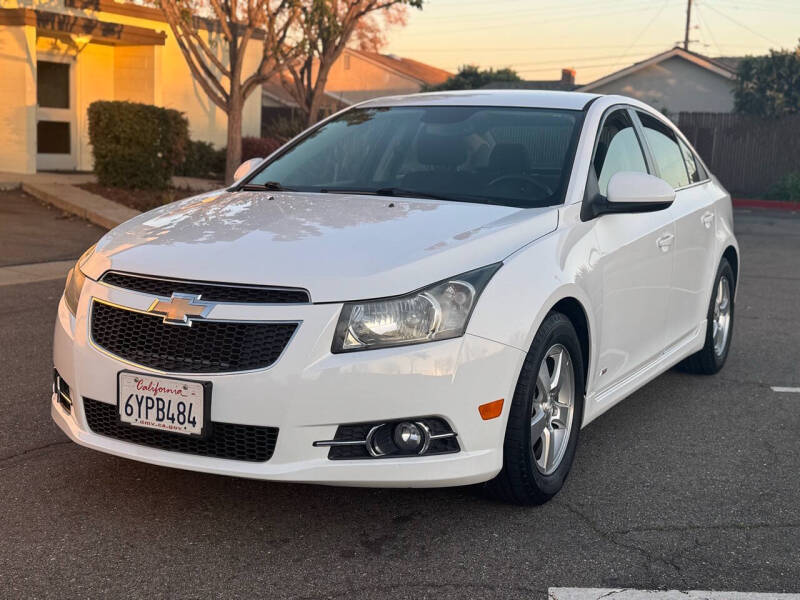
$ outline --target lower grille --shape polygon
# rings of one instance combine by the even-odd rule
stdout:
[[[276,323],[193,320],[191,327],[163,324],[163,316],[132,311],[94,300],[91,318],[91,332],[93,341],[100,347],[125,360],[162,371],[181,373],[219,373],[251,370],[268,367],[278,359],[297,328],[297,323]]]
[[[211,422],[209,436],[202,439],[178,434],[131,426],[118,422],[117,406],[87,398],[83,398],[84,410],[89,427],[94,433],[123,441],[158,449],[210,457],[252,462],[266,462],[272,457],[277,440],[279,428],[271,427],[233,424],[218,422]]]

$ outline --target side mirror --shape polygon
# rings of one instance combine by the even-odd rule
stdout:
[[[252,158],[243,162],[236,170],[234,174],[234,181],[237,181],[243,178],[252,172],[258,164],[259,165],[264,159],[262,158]]]
[[[668,208],[675,201],[675,192],[671,185],[662,179],[645,173],[635,172],[618,172],[612,176],[608,183],[607,192],[607,198],[597,194],[588,207],[591,217],[610,214],[652,212]]]

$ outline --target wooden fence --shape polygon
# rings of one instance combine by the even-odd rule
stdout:
[[[800,172],[800,114],[774,119],[770,119],[726,113],[680,113],[678,123],[680,128],[712,171],[733,195],[762,196],[783,176],[792,171]]]

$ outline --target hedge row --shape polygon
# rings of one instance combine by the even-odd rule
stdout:
[[[115,101],[97,101],[88,106],[89,134],[94,156],[94,168],[100,184],[130,189],[164,189],[170,186],[173,175],[207,178],[222,178],[225,170],[226,148],[216,149],[209,142],[189,140],[188,123],[182,112],[150,105]],[[255,157],[266,157],[283,144],[276,138],[244,137],[242,141],[242,161]]]
[[[88,108],[90,142],[93,148],[94,167],[99,183],[103,185],[135,189],[166,189],[171,183],[171,179],[177,167],[183,163],[188,142],[188,121],[181,112],[145,104],[114,101],[95,101]]]

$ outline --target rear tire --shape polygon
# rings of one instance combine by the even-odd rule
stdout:
[[[724,366],[730,347],[733,333],[734,317],[734,294],[736,282],[732,269],[727,259],[723,258],[719,266],[715,279],[707,315],[707,326],[704,348],[683,361],[678,367],[682,370],[689,373],[711,375],[716,373]]]
[[[583,416],[584,374],[580,342],[571,321],[563,314],[555,312],[547,316],[536,335],[522,367],[512,402],[504,442],[504,464],[498,476],[486,484],[489,492],[496,498],[516,504],[533,505],[545,503],[560,490],[568,474],[574,458]]]

